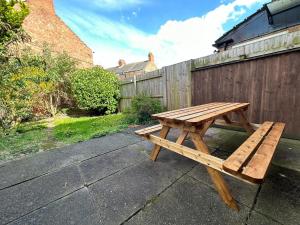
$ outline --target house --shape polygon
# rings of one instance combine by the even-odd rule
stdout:
[[[55,11],[53,0],[25,0],[29,7],[30,13],[24,20],[23,25],[24,30],[28,33],[31,38],[31,42],[27,44],[35,51],[40,51],[46,43],[50,47],[52,51],[57,52],[66,52],[73,58],[77,61],[80,67],[89,67],[93,66],[93,60],[92,51],[56,14]]]
[[[264,5],[263,7],[227,32],[225,34],[215,41],[214,47],[215,47],[220,51],[248,44],[265,39],[269,38],[286,33],[295,31],[300,30],[300,0],[273,0],[273,1]]]
[[[139,62],[137,62],[126,64],[125,60],[121,59],[118,62],[118,66],[110,68],[108,68],[106,69],[117,74],[121,79],[124,78],[136,76],[141,75],[147,72],[150,72],[158,69],[154,62],[154,57],[153,53],[150,52],[148,55],[148,60]]]

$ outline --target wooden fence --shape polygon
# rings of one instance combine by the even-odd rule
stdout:
[[[266,121],[280,121],[286,123],[286,135],[293,137],[300,138],[300,51],[295,51],[271,56],[208,68],[201,68],[193,72],[192,79],[193,88],[192,95],[192,104],[195,105],[216,101],[233,102],[250,102],[250,107],[248,111],[248,115],[251,122],[258,123]]]
[[[265,120],[283,121],[287,123],[286,134],[300,139],[300,75],[300,59],[299,55],[300,47],[300,31],[296,31],[246,45],[233,48],[226,51],[164,67],[159,70],[144,74],[135,78],[129,78],[121,81],[121,98],[119,106],[121,111],[130,106],[132,97],[140,93],[145,93],[160,100],[167,109],[171,110],[214,101],[238,101],[251,103],[249,114],[251,122],[261,122]]]
[[[187,61],[180,63],[162,68],[162,69],[147,73],[143,75],[125,79],[121,81],[121,98],[119,103],[119,107],[120,111],[122,111],[131,105],[131,99],[138,94],[144,93],[154,98],[160,99],[163,105],[169,110],[185,107],[191,106],[191,81],[190,83],[191,75],[191,61]]]

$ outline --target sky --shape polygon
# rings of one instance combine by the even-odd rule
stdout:
[[[55,8],[57,15],[93,50],[94,63],[105,68],[116,66],[119,59],[124,59],[127,63],[147,60],[147,56],[150,51],[155,55],[155,62],[158,67],[162,67],[183,61],[207,55],[212,54],[215,49],[212,45],[221,35],[243,20],[248,16],[255,12],[270,0],[156,0],[54,0]]]

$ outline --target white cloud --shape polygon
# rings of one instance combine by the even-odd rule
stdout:
[[[264,0],[236,0],[227,4],[222,4],[215,9],[200,17],[195,17],[180,21],[176,20],[171,20],[162,25],[156,34],[148,34],[129,25],[119,22],[113,21],[95,14],[89,14],[88,17],[84,17],[84,12],[80,15],[76,15],[79,11],[70,12],[69,17],[65,18],[71,23],[85,29],[88,34],[83,34],[84,39],[95,52],[94,57],[94,62],[105,67],[117,66],[117,61],[122,58],[129,62],[146,60],[149,51],[154,52],[156,64],[160,67],[168,65],[189,59],[196,58],[213,53],[214,49],[212,45],[216,39],[224,33],[223,25],[230,20],[235,20],[245,13],[245,10],[256,3],[267,2]],[[98,2],[118,2],[115,0],[101,0]],[[128,1],[139,1],[137,0],[125,0]],[[79,27],[78,32],[80,33]]]

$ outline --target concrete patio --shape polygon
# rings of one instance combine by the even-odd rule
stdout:
[[[180,225],[203,224],[227,224],[268,225],[277,224],[292,225],[299,224],[300,218],[300,141],[281,139],[265,183],[261,185],[250,185],[227,176],[225,178],[228,182],[233,195],[240,205],[240,212],[236,212],[226,207],[219,197],[212,184],[204,167],[186,158],[171,152],[163,150],[155,163],[149,160],[149,156],[152,145],[134,134],[132,128],[122,132],[50,151],[40,153],[22,159],[0,164],[0,224],[103,224],[107,225],[112,224],[176,224]],[[205,137],[213,154],[224,158],[237,148],[247,137],[246,133],[215,128],[211,128]],[[176,131],[168,135],[171,140]],[[186,141],[187,146],[192,144]]]

